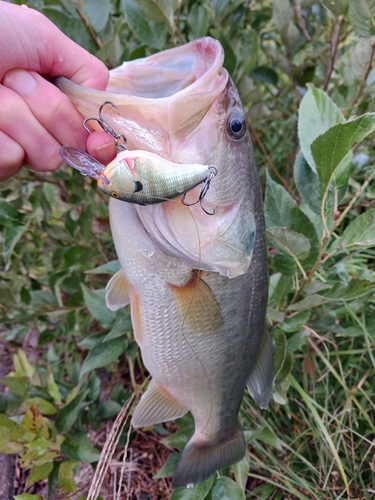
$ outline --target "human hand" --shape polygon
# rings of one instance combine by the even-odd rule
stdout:
[[[108,71],[104,64],[68,38],[51,22],[42,14],[26,6],[18,6],[0,0],[0,46],[1,50],[0,67],[0,181],[6,180],[19,171],[24,162],[30,168],[37,171],[47,171],[56,169],[63,163],[58,151],[61,145],[87,149],[89,153],[103,163],[108,163],[117,155],[113,139],[103,132],[96,132],[88,137],[82,126],[82,117],[76,110],[67,96],[45,78],[64,76],[79,84],[101,90],[105,88],[108,81]]]

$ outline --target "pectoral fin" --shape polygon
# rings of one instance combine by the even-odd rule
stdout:
[[[210,288],[199,276],[196,272],[193,272],[191,279],[185,286],[181,287],[171,286],[183,323],[190,329],[195,332],[208,334],[218,331],[222,325],[222,319],[220,309]]]
[[[115,311],[120,308],[127,306],[130,302],[129,293],[129,285],[124,273],[121,268],[109,281],[106,287],[106,305],[111,311]]]
[[[261,409],[266,409],[272,394],[272,386],[274,373],[273,366],[274,365],[272,344],[269,333],[266,327],[260,344],[258,348],[259,356],[247,383],[248,390],[255,401]]]
[[[137,406],[132,419],[132,425],[135,427],[143,427],[153,425],[181,417],[189,410],[174,399],[158,384],[153,380],[152,380],[146,392],[142,396],[140,401]]]

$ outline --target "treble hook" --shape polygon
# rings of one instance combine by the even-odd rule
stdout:
[[[92,133],[88,128],[86,124],[88,121],[93,120],[97,121],[101,127],[108,135],[112,136],[115,140],[115,145],[118,152],[128,149],[126,147],[127,140],[124,134],[117,134],[114,130],[104,119],[102,115],[102,110],[104,106],[108,104],[118,110],[117,106],[111,101],[106,101],[100,106],[99,111],[99,118],[93,117],[88,118],[84,119],[82,124],[84,129],[90,134]]]
[[[217,207],[211,212],[207,211],[204,207],[202,202],[207,193],[208,189],[210,188],[210,184],[213,178],[217,175],[218,171],[218,170],[215,166],[211,165],[209,169],[210,174],[209,175],[205,181],[199,196],[198,200],[192,203],[187,203],[185,200],[187,192],[186,194],[185,192],[181,199],[182,204],[186,206],[191,206],[195,205],[199,202],[202,209],[207,215],[215,215],[216,212],[218,207]]]

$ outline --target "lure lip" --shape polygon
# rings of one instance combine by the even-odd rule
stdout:
[[[92,156],[86,152],[77,148],[71,147],[63,146],[59,148],[59,153],[63,160],[69,165],[80,172],[84,176],[88,176],[107,185],[110,185],[110,181],[104,174],[106,166],[102,164]]]

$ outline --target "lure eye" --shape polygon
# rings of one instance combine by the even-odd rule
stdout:
[[[230,137],[237,141],[243,138],[245,134],[246,130],[246,124],[244,115],[243,115],[238,112],[234,112],[227,118],[227,131]]]
[[[110,194],[112,197],[117,199],[119,198],[119,194],[115,191],[112,191]]]

